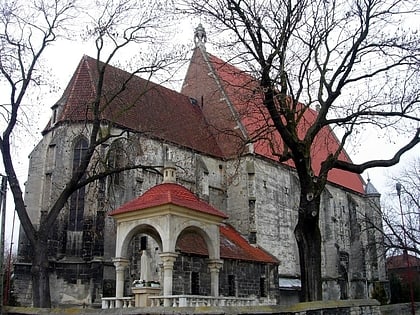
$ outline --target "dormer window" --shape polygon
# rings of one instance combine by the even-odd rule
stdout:
[[[53,125],[57,122],[58,112],[58,104],[55,104],[55,105],[51,107],[52,111],[52,115],[51,124]]]

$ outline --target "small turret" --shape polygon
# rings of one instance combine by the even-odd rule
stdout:
[[[366,195],[380,195],[380,194],[371,182],[370,179],[371,178],[368,178],[367,183],[365,187],[365,191]]]
[[[176,167],[174,162],[170,161],[166,161],[164,165],[163,172],[163,183],[176,183]]]

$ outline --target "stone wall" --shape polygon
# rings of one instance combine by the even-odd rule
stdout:
[[[277,267],[273,265],[226,259],[224,259],[222,268],[219,273],[219,295],[224,296],[247,297],[252,296],[267,301],[271,301],[273,305],[278,303],[278,280]],[[192,273],[197,273],[199,281],[199,295],[211,295],[210,290],[210,273],[208,272],[207,259],[204,257],[193,255],[179,255],[174,265],[173,278],[174,278],[173,287],[173,295],[184,294],[193,294],[192,283]]]
[[[178,146],[130,133],[125,140],[126,159],[145,165],[163,166],[165,160],[169,158],[178,166],[177,181],[229,216],[228,222],[253,243],[265,249],[280,260],[279,277],[298,278],[300,273],[296,243],[293,232],[297,218],[299,184],[294,170],[281,164],[251,155],[228,161],[205,155]],[[325,299],[364,298],[368,296],[373,282],[385,279],[384,263],[380,256],[381,250],[370,244],[372,240],[378,240],[377,235],[368,235],[362,220],[373,209],[377,210],[377,204],[365,196],[353,193],[335,185],[328,185],[322,197],[320,220],[322,235],[322,267]],[[105,213],[140,195],[155,185],[161,183],[162,177],[154,171],[142,170],[131,170],[122,174],[118,185],[105,178],[86,187],[83,230],[75,233],[66,231],[69,214],[68,205],[62,210],[51,234],[49,245],[49,254],[53,263],[65,260],[79,260],[79,270],[89,269],[89,264],[99,259],[106,266],[102,275],[96,274],[88,289],[82,288],[87,298],[97,296],[97,290],[102,294],[104,284],[112,291],[114,273],[111,259],[115,254],[115,225],[112,218]],[[70,126],[61,126],[46,134],[30,155],[30,165],[25,197],[31,219],[36,227],[42,215],[46,211],[59,190],[54,187],[62,187],[72,170],[71,159],[74,142],[79,138],[85,125],[74,124]],[[81,283],[85,281],[77,272],[70,276],[59,272],[50,279],[63,286],[62,296],[74,296],[74,278]],[[31,249],[21,228],[18,253],[19,262],[31,263]],[[96,161],[105,156],[112,144],[108,143],[100,148]],[[17,268],[17,278],[25,278],[19,272],[26,272],[27,268]],[[28,297],[22,293],[21,301]],[[79,297],[75,296],[75,301],[81,301]],[[121,130],[114,130],[115,135]]]

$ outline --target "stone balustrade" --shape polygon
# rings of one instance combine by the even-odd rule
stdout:
[[[134,297],[123,297],[119,298],[115,297],[104,297],[106,298],[102,298],[102,309],[124,308],[134,307]]]
[[[170,301],[166,305],[170,305],[173,307],[190,307],[213,306],[250,306],[257,305],[258,301],[254,298],[248,298],[226,297],[220,296],[216,297],[212,296],[188,295],[173,295],[169,296],[152,296],[148,298],[151,300],[151,306],[161,306],[165,305],[165,301]]]
[[[172,295],[168,296],[149,296],[150,303],[150,307],[164,306],[166,300],[171,307],[190,307],[213,306],[253,306],[260,304],[257,299],[253,298],[222,297],[222,296],[217,297],[211,296],[189,295]],[[102,309],[123,308],[135,307],[134,297],[124,297],[120,298],[112,297],[102,298]]]

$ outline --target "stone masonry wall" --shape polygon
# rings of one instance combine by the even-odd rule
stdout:
[[[169,158],[178,166],[177,181],[229,216],[228,222],[253,243],[257,244],[272,254],[280,260],[279,273],[281,277],[296,278],[300,274],[296,242],[293,233],[297,218],[299,185],[295,172],[286,166],[251,155],[229,161],[203,155],[181,147],[131,133],[124,139],[126,146],[124,158],[145,165],[162,166]],[[324,296],[328,299],[367,297],[370,283],[385,279],[384,264],[376,254],[382,251],[371,246],[371,240],[377,240],[377,236],[367,234],[362,221],[372,208],[371,199],[329,184],[322,197],[320,220],[323,241],[322,246],[324,289]],[[81,265],[100,259],[109,267],[102,275],[104,282],[90,285],[88,295],[92,297],[103,291],[104,283],[111,283],[112,264],[111,260],[115,253],[115,225],[112,218],[106,215],[109,211],[138,196],[155,185],[161,183],[162,177],[153,170],[131,170],[122,174],[118,184],[112,183],[109,178],[94,183],[86,187],[83,232],[67,233],[69,206],[64,208],[51,232],[50,255],[53,261],[78,258]],[[72,170],[72,158],[73,146],[86,126],[75,124],[71,126],[61,126],[46,134],[30,155],[30,165],[25,197],[32,221],[37,225],[43,212],[47,210]],[[31,262],[30,247],[21,228],[18,256],[20,262]],[[101,147],[95,161],[106,156],[112,144],[108,143]],[[72,283],[60,274],[56,274],[57,283]],[[63,291],[62,296],[78,299],[70,288],[68,292]],[[115,135],[121,130],[114,130]]]
[[[270,300],[273,304],[277,304],[278,292],[276,283],[278,280],[276,267],[263,264],[241,261],[225,259],[219,274],[219,295],[224,296],[247,297],[252,296],[262,299]],[[210,295],[210,275],[207,265],[207,258],[193,255],[179,255],[174,265],[173,278],[174,278],[173,287],[173,294],[192,294],[191,274],[195,272],[199,274],[199,295]]]

